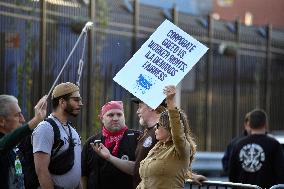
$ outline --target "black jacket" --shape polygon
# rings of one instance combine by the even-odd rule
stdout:
[[[279,142],[275,139],[265,134],[254,134],[240,139],[233,149],[230,161],[229,168],[229,180],[233,182],[239,182],[247,184],[252,184],[260,186],[262,188],[269,188],[276,184],[284,183],[284,154],[281,146]]]
[[[132,189],[133,187],[132,180],[132,176],[125,173],[121,171],[114,166],[109,162],[105,160],[100,157],[95,153],[90,145],[90,143],[96,140],[100,139],[104,144],[104,138],[101,133],[99,135],[93,136],[88,139],[83,147],[82,154],[81,164],[82,168],[82,176],[87,178],[87,189],[111,189],[115,188]],[[132,130],[127,130],[124,134],[122,138],[120,143],[117,158],[128,158],[128,160],[133,161],[135,160],[135,151],[137,143],[138,138],[140,134],[140,132]]]
[[[5,189],[9,188],[8,183],[9,177],[8,179],[9,173],[9,169],[10,167],[14,167],[15,156],[15,152],[13,150],[14,147],[24,138],[32,133],[32,130],[29,129],[28,125],[24,125],[10,133],[5,135],[2,133],[0,133],[0,184],[1,188]]]

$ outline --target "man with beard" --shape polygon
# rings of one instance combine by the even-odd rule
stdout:
[[[101,142],[109,151],[112,155],[118,159],[129,162],[133,162],[135,159],[135,151],[138,139],[140,132],[128,129],[129,128],[125,125],[125,121],[123,105],[121,101],[110,101],[104,105],[101,109],[99,117],[101,121],[102,127],[102,131],[96,135],[90,137],[86,142],[83,148],[82,153],[82,183],[83,189],[111,189],[115,188],[120,189],[132,189],[132,176],[118,169],[108,161],[100,157],[93,149],[94,143]]]
[[[55,157],[50,156],[54,153],[53,143],[54,145],[54,131],[50,123],[46,121],[42,121],[39,125],[34,131],[32,135],[32,139],[34,158],[35,168],[38,178],[40,184],[40,188],[46,188],[50,189],[57,188],[71,189],[75,188],[79,185],[80,181],[81,171],[81,143],[80,138],[78,134],[68,121],[69,116],[75,117],[78,115],[82,106],[82,100],[80,95],[78,86],[69,82],[59,84],[55,87],[52,93],[52,104],[53,110],[49,117],[55,122],[60,132],[60,138],[63,142],[62,143],[62,147],[55,150],[58,150]],[[63,174],[52,174],[49,168],[51,161],[55,159],[57,155],[62,154],[68,150],[70,145],[74,146],[72,154],[73,159],[68,161],[74,161],[70,163],[73,164],[69,171]]]

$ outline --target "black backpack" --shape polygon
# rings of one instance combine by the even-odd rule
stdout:
[[[67,172],[73,167],[74,163],[74,143],[72,139],[72,133],[70,127],[68,125],[70,134],[69,139],[70,143],[68,149],[60,154],[56,156],[60,148],[64,145],[64,141],[60,139],[60,131],[55,121],[51,118],[46,118],[45,121],[49,122],[53,129],[54,133],[54,143],[52,149],[51,160],[49,165],[49,169],[50,173],[54,174],[59,175],[65,174]],[[21,154],[20,154],[22,165],[24,176],[25,188],[32,189],[37,189],[39,183],[37,175],[35,169],[33,153],[33,148],[31,138],[31,136],[27,136],[18,146]]]

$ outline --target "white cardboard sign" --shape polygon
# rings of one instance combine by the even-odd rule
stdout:
[[[113,79],[116,82],[153,109],[157,108],[166,96],[163,93],[163,88],[168,85],[177,85],[199,60],[206,52],[208,48],[185,32],[169,21],[165,20],[150,37],[117,74]]]

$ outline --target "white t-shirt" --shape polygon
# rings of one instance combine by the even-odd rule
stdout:
[[[74,128],[70,127],[71,128],[72,136],[74,144],[74,164],[72,169],[66,173],[62,175],[55,175],[51,174],[54,184],[61,187],[65,189],[72,189],[78,186],[80,181],[81,173],[81,142],[80,138],[78,134]],[[52,126],[46,121],[41,121],[32,134],[33,153],[38,152],[43,152],[47,153],[51,155],[52,148],[54,141],[54,134]],[[69,135],[69,130],[67,126],[63,126],[57,119],[51,115],[48,117],[53,119],[57,124],[60,131],[60,138],[64,141],[64,145],[60,149],[58,153],[59,154],[66,150],[69,145],[68,139]]]

